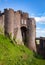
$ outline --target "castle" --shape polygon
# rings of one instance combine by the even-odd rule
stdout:
[[[10,9],[4,9],[4,12],[2,14],[0,11],[0,30],[2,30],[2,32],[0,32],[1,35],[2,33],[8,36],[11,35],[12,39],[15,37],[17,41],[18,40],[19,41],[18,44],[24,44],[30,49],[34,51],[36,51],[35,39],[36,37],[36,24],[35,19],[30,17],[30,19],[28,13],[23,12],[19,10],[17,11],[13,11],[15,10],[8,8]]]

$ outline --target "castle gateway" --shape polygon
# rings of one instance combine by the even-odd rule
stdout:
[[[20,44],[25,44],[26,46],[34,51],[36,51],[35,41],[36,35],[36,23],[34,18],[29,18],[29,17],[28,13],[23,12],[19,10],[20,11],[15,11],[12,9],[4,9],[4,12],[2,14],[0,11],[0,29],[3,31],[1,32],[0,33],[4,33],[4,34],[9,36],[11,33],[12,38],[12,40],[15,36],[16,40],[21,41],[17,43]]]

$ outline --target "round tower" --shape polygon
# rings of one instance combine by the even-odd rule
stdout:
[[[5,31],[5,35],[11,36],[13,39],[13,35],[14,23],[14,10],[12,9],[7,10],[9,9],[5,9],[4,11],[5,17],[5,21],[4,25]]]
[[[27,22],[28,30],[28,48],[29,48],[34,51],[36,52],[36,46],[35,42],[36,34],[36,23],[34,18],[29,18]]]

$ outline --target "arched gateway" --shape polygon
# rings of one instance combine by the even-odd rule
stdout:
[[[0,15],[0,21],[4,23],[1,24],[0,22],[0,24],[3,28],[4,30],[4,34],[7,35],[9,34],[9,36],[11,34],[13,40],[13,36],[14,38],[15,36],[16,40],[21,41],[21,43],[18,42],[18,44],[21,44],[23,41],[25,45],[30,49],[36,51],[35,41],[36,33],[36,23],[34,18],[29,18],[29,17],[28,13],[23,12],[19,10],[20,11],[15,11],[12,9],[4,9],[3,15],[1,12]],[[7,34],[7,33],[8,33],[8,34]]]
[[[27,45],[28,41],[27,42],[28,38],[27,35],[28,35],[27,31],[29,30],[24,26],[22,26],[21,29],[22,39],[24,43],[24,45]]]

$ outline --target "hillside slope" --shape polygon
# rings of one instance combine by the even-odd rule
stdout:
[[[36,57],[35,57],[34,53],[24,46],[18,45],[15,43],[15,46],[13,43],[10,39],[2,35],[0,35],[0,65],[45,65],[45,60],[41,59],[40,60],[38,56],[38,58]]]

